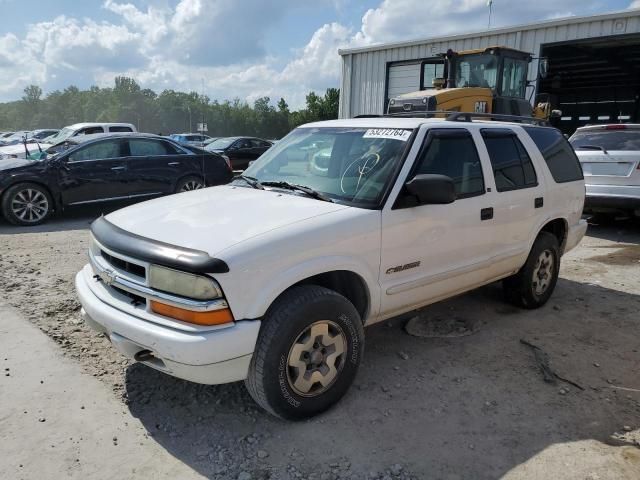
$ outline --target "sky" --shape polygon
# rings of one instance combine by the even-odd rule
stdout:
[[[134,77],[141,86],[159,92],[165,89],[203,92],[212,99],[223,100],[239,98],[250,102],[267,95],[275,102],[283,96],[293,110],[304,106],[305,94],[312,90],[322,93],[328,87],[338,87],[341,67],[338,49],[487,29],[488,0],[6,0],[0,0],[0,101],[19,100],[26,85],[37,84],[47,93],[73,85],[83,89],[96,85],[102,87],[113,86],[114,76],[123,75]],[[493,0],[492,28],[496,28],[575,15],[588,15],[640,7],[640,0]]]

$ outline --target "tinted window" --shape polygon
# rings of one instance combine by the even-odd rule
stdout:
[[[527,132],[541,152],[555,181],[558,183],[574,181],[583,179],[583,173],[579,162],[571,146],[564,137],[560,131],[550,128],[543,128],[523,127]]]
[[[534,186],[536,183],[536,174],[530,158],[526,150],[514,134],[509,130],[486,129],[481,131],[490,157],[497,189],[499,192]]]
[[[111,126],[113,127],[109,127],[109,131],[112,132],[130,132],[134,131],[129,127],[125,126]]]
[[[453,179],[458,199],[483,194],[485,190],[481,164],[474,141],[468,132],[460,130],[455,130],[448,132],[444,130],[436,130],[427,138],[430,138],[427,149],[422,153],[415,174],[439,174],[448,176]]]
[[[109,141],[104,141],[92,144],[81,148],[70,155],[69,160],[72,161],[79,161],[94,160],[115,158],[120,157],[120,140],[111,140]]]
[[[640,130],[601,130],[599,131],[589,131],[577,132],[571,137],[570,142],[575,149],[586,146],[591,147],[601,147],[606,150],[631,151],[640,151]]]
[[[503,65],[502,90],[502,95],[510,97],[515,97],[524,98],[526,90],[527,76],[529,65],[527,61],[508,58],[505,58]]]
[[[78,132],[77,135],[87,135],[91,134],[104,133],[104,129],[101,127],[88,127]]]
[[[157,156],[174,154],[175,150],[168,144],[162,141],[146,139],[129,139],[130,155],[133,156]]]

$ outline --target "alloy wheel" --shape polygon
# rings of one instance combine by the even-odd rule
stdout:
[[[17,193],[13,198],[11,202],[11,208],[14,215],[21,220],[25,222],[33,223],[41,221],[49,212],[49,201],[44,193],[34,188],[26,188]]]
[[[203,189],[204,185],[200,181],[194,180],[190,180],[186,182],[185,182],[180,190],[181,192],[185,192],[195,190]]]
[[[310,325],[300,334],[294,342],[288,354],[287,374],[290,387],[299,395],[309,397],[320,395],[330,388],[337,378],[344,364],[344,357],[347,350],[347,344],[346,337],[341,327],[335,323],[328,320],[321,320]]]
[[[544,294],[548,288],[552,280],[554,273],[554,260],[553,253],[549,250],[544,250],[539,256],[536,262],[533,272],[532,285],[535,295],[540,296]]]

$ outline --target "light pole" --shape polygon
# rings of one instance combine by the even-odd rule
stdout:
[[[187,105],[187,107],[189,115],[189,133],[193,132],[192,131],[192,114],[191,109],[189,105]]]

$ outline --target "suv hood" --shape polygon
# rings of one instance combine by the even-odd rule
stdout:
[[[279,228],[350,207],[272,190],[261,190],[232,186],[220,186],[168,196],[131,206],[107,215],[106,219],[118,227],[140,236],[174,245],[203,251],[212,256],[227,248],[249,239]]]

